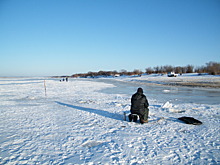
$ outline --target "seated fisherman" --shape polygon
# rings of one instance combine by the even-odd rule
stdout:
[[[131,114],[129,116],[129,121],[137,121],[137,116],[135,119],[135,115],[131,115],[133,114],[137,114],[138,115],[140,119],[140,123],[147,123],[148,121],[148,115],[149,111],[148,107],[149,105],[148,101],[146,97],[143,93],[143,89],[142,88],[138,88],[136,93],[132,95],[131,102],[131,108],[130,110]]]

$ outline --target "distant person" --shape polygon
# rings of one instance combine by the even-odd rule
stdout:
[[[132,95],[131,102],[131,107],[130,111],[131,113],[129,116],[129,121],[137,121],[137,116],[135,119],[135,115],[131,115],[133,114],[137,114],[138,115],[140,119],[140,123],[148,123],[148,117],[149,111],[148,107],[149,105],[148,101],[146,97],[143,93],[143,89],[142,88],[138,88],[136,93]]]
[[[66,77],[66,82],[68,82],[68,77]]]

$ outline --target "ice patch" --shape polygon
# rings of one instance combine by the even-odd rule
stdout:
[[[118,102],[112,102],[108,104],[118,107],[122,106],[122,104]]]
[[[26,97],[25,98],[25,99],[32,100],[36,99],[36,97],[32,96],[28,96]]]
[[[167,109],[172,108],[173,105],[171,103],[170,104],[168,100],[163,106],[162,104],[162,108],[163,108]]]
[[[122,106],[122,104],[120,103],[115,103],[115,106],[118,107]]]
[[[185,110],[177,109],[170,108],[169,111],[175,113],[181,113],[185,112]]]
[[[170,90],[163,90],[164,93],[170,93]]]
[[[82,104],[87,104],[96,103],[92,100],[79,100],[79,103]]]
[[[181,113],[185,112],[185,110],[179,109],[177,108],[179,107],[173,106],[173,104],[168,101],[166,103],[162,105],[162,108],[169,111],[170,112],[177,113]]]
[[[91,147],[97,146],[103,143],[102,141],[88,141],[84,143],[81,145],[84,147],[92,148]]]

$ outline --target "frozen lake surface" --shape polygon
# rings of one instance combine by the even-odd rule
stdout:
[[[153,85],[148,83],[128,82],[118,81],[110,79],[91,79],[86,81],[93,81],[109,83],[114,85],[115,87],[102,90],[102,92],[104,92],[108,94],[114,93],[115,94],[126,94],[131,95],[135,93],[138,87],[142,87],[144,90],[145,95],[149,98],[164,102],[168,101],[175,104],[181,103],[181,104],[185,103],[189,103],[210,104],[219,104],[220,102],[220,89],[212,88],[185,87],[175,86],[177,87],[173,86]]]
[[[135,82],[120,82],[113,79],[70,79],[69,82],[59,82],[59,79],[46,79],[46,86],[47,92],[45,97],[44,82],[44,78],[0,78],[0,164],[8,165],[15,164],[39,164],[46,165],[50,164],[71,165],[76,165],[80,164],[85,165],[110,164],[124,165],[163,164],[181,165],[190,164],[220,164],[220,140],[219,142],[220,131],[219,127],[220,121],[220,104],[217,104],[219,93],[217,90],[179,87],[175,87],[152,85]],[[124,112],[128,115],[130,108],[130,100],[131,96],[140,86],[143,87],[150,103],[149,110],[149,122],[145,124],[135,123],[122,120]],[[183,116],[193,117],[203,122],[203,125],[188,125],[177,119]]]
[[[174,86],[154,85],[147,83],[146,83],[119,81],[110,78],[108,79],[80,79],[81,82],[82,81],[102,82],[105,83],[112,84],[115,86],[111,88],[101,89],[103,90],[99,91],[107,94],[126,94],[131,96],[131,95],[135,93],[138,87],[142,87],[144,90],[145,95],[149,98],[163,102],[169,101],[170,102],[175,104],[184,103],[189,103],[210,104],[219,104],[220,102],[220,89],[218,88],[210,88],[192,87]],[[38,81],[41,80],[45,80],[41,78],[20,78],[16,79],[10,79],[10,83],[7,79],[0,79],[0,85],[14,85],[25,84],[42,83]],[[79,79],[69,79],[69,81],[78,81]],[[56,81],[60,81],[57,79],[50,79]],[[1,83],[2,82],[6,82],[6,81],[9,83]]]

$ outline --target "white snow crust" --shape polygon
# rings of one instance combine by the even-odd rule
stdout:
[[[42,165],[53,164],[67,165],[84,164],[88,165],[107,164],[129,165],[150,164],[220,164],[220,145],[219,138],[220,114],[220,104],[216,105],[187,103],[181,104],[173,104],[169,102],[163,102],[152,98],[148,98],[150,104],[149,123],[143,124],[123,121],[123,115],[125,111],[128,116],[130,108],[130,100],[131,96],[126,94],[107,94],[101,91],[115,86],[113,84],[90,80],[86,81],[79,79],[69,80],[69,82],[59,82],[59,80],[51,79],[46,80],[46,95],[45,97],[44,83],[44,79],[38,79],[0,78],[0,164],[38,164]],[[193,117],[203,122],[202,126],[185,124],[177,119],[177,117],[188,116]],[[169,93],[169,91],[160,91],[165,92]]]

